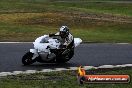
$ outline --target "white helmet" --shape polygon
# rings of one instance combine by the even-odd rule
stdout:
[[[60,36],[64,38],[68,36],[69,32],[69,28],[66,26],[62,26],[60,29]]]

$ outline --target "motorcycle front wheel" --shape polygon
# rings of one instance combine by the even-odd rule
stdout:
[[[71,49],[73,50],[69,50],[71,51],[67,54],[57,57],[56,60],[57,63],[65,63],[69,61],[74,55],[74,49]]]
[[[32,60],[33,54],[34,53],[28,52],[22,57],[22,61],[23,65],[29,65],[35,62],[35,60]]]

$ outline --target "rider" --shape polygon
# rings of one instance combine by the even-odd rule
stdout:
[[[59,31],[59,32],[54,35],[60,35],[61,39],[62,37],[62,41],[61,44],[62,42],[62,47],[67,47],[68,48],[72,47],[74,43],[74,39],[72,35],[69,31],[69,28],[66,26],[62,26]]]
[[[64,48],[74,48],[74,39],[72,35],[69,31],[69,28],[66,26],[62,26],[61,28],[60,26],[59,32],[58,32],[55,34],[53,35],[59,35],[61,37],[62,41],[61,42],[61,46],[59,47]],[[50,36],[52,36],[51,34]]]
[[[61,53],[64,55],[65,55],[69,52],[73,52],[71,53],[74,54],[74,39],[72,35],[69,31],[69,28],[66,26],[62,26],[61,28],[60,26],[59,32],[58,32],[55,34],[49,34],[49,38],[50,37],[54,36],[59,37],[59,40],[61,44],[59,47],[60,48],[64,48],[65,50]],[[56,55],[53,53],[49,53],[48,58],[51,58],[49,57],[55,55],[54,56]],[[52,54],[53,54],[54,55],[52,55]]]

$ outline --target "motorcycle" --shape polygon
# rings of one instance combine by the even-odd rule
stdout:
[[[62,38],[60,36],[56,35],[55,35],[51,37],[48,36],[50,35],[44,35],[40,37],[38,37],[35,41],[34,43],[33,41],[34,49],[30,49],[22,58],[22,63],[25,65],[29,65],[35,63],[33,62],[48,63],[64,63],[70,60],[74,55],[74,48],[78,46],[83,41],[79,38],[74,38],[71,44],[68,45],[70,46],[64,47],[65,46],[61,47],[62,46],[61,44]]]

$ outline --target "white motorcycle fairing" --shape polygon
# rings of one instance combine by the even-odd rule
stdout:
[[[42,52],[42,51],[46,52],[50,52],[49,48],[47,48],[49,45],[50,49],[59,49],[60,43],[57,39],[50,38],[49,35],[45,35],[43,36],[42,36],[36,39],[34,43],[33,41],[34,47],[34,49],[30,49],[30,53],[31,52],[35,54],[38,52]],[[82,40],[79,38],[74,38],[74,46],[76,47],[81,44],[79,43],[82,43]]]

